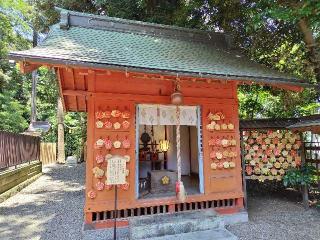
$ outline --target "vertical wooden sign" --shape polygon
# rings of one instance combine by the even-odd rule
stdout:
[[[107,170],[107,182],[106,180],[107,185],[117,185],[126,184],[126,159],[123,157],[116,155],[108,159]]]

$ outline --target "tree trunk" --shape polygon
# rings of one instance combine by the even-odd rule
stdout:
[[[310,61],[314,66],[314,70],[316,77],[317,82],[319,83],[320,81],[320,55],[317,44],[313,36],[312,30],[311,29],[308,23],[307,19],[303,18],[299,20],[298,24],[300,29],[303,34],[304,38],[304,41],[309,52],[309,57]]]
[[[65,163],[65,152],[64,133],[64,115],[62,101],[60,97],[58,97],[57,109],[57,113],[58,131],[58,153],[57,162],[63,164]]]

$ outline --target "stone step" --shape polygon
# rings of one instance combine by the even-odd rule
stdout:
[[[212,229],[208,230],[200,231],[185,233],[174,235],[169,235],[158,237],[146,238],[142,240],[187,240],[238,240],[238,238],[233,234],[227,230],[223,228],[219,229]]]
[[[135,239],[140,239],[158,237],[169,235],[175,235],[179,234],[206,230],[213,229],[224,228],[224,223],[221,217],[220,217],[212,210],[200,210],[198,211],[193,211],[177,213],[172,213],[149,216],[136,217],[129,220],[130,232],[130,238],[134,240]]]

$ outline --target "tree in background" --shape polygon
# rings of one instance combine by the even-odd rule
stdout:
[[[17,66],[10,64],[7,55],[10,50],[20,50],[27,49],[32,47],[33,28],[41,32],[45,32],[45,26],[40,24],[37,20],[39,15],[32,6],[22,0],[11,1],[9,0],[4,0],[0,2],[0,97],[0,130],[19,133],[23,132],[27,129],[30,120],[31,76],[30,74],[25,75],[20,73]],[[58,93],[55,74],[49,69],[42,67],[38,70],[37,97],[37,120],[48,120],[52,126],[50,132],[43,137],[43,141],[53,142],[57,142],[57,101]],[[68,113],[65,118],[65,122],[66,126],[77,126],[71,131],[66,131],[66,153],[69,155],[76,155],[80,156],[82,147],[78,144],[86,134],[83,134],[86,128],[83,114],[77,113],[74,114]]]
[[[32,39],[30,36],[33,28],[42,33],[47,33],[50,25],[58,22],[59,14],[54,10],[55,6],[77,11],[150,22],[231,33],[234,37],[236,47],[240,48],[242,52],[254,60],[267,66],[297,76],[310,82],[319,83],[319,23],[320,5],[319,1],[313,0],[300,1],[296,0],[261,0],[257,1],[249,0],[236,1],[232,0],[94,0],[18,0],[14,1],[2,0],[0,4],[0,105],[1,129],[17,132],[21,132],[27,127],[30,116],[30,95],[31,83],[29,75],[21,75],[17,69],[8,63],[7,55],[9,50],[30,48]],[[319,93],[311,89],[307,89],[300,93],[291,92],[264,86],[252,86],[239,86],[240,114],[241,118],[272,117],[292,117],[317,113],[319,106]],[[41,68],[39,72],[37,104],[38,110],[38,120],[49,120],[52,125],[52,129],[44,138],[48,141],[57,141],[56,103],[58,94],[54,74],[49,70]],[[76,113],[69,113],[65,115],[66,139],[66,155],[80,154],[80,150],[85,138],[86,114]]]

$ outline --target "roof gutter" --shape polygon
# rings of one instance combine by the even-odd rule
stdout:
[[[15,53],[9,53],[9,58],[13,60],[26,62],[30,62],[35,63],[41,65],[45,65],[45,63],[53,65],[63,65],[77,67],[95,68],[100,69],[116,70],[138,72],[143,72],[153,74],[161,74],[171,76],[180,76],[200,78],[211,78],[221,80],[237,81],[241,81],[248,82],[248,84],[252,84],[254,82],[258,83],[271,85],[275,84],[279,85],[285,85],[296,86],[304,88],[313,88],[320,92],[320,84],[316,85],[300,81],[301,82],[291,79],[275,78],[248,76],[231,75],[217,74],[199,73],[183,71],[175,71],[163,69],[156,69],[137,67],[121,65],[109,64],[104,64],[92,62],[86,62],[82,61],[70,60],[55,58],[37,57],[33,56],[33,57]]]

